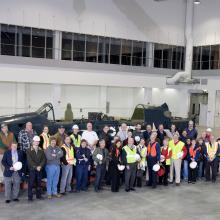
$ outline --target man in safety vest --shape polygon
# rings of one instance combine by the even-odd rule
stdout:
[[[135,178],[136,178],[137,160],[138,162],[137,154],[137,150],[135,145],[134,144],[134,139],[131,137],[129,137],[128,140],[128,145],[124,146],[122,150],[122,159],[123,163],[126,167],[125,168],[125,191],[127,192],[131,191],[135,191],[134,186]],[[140,160],[140,155],[139,158]]]
[[[50,144],[50,139],[49,130],[48,126],[44,126],[43,131],[40,136],[40,142],[39,147],[40,147],[44,150],[46,150]]]
[[[72,176],[73,170],[73,166],[75,163],[74,153],[74,149],[72,145],[71,147],[71,138],[68,136],[67,136],[64,141],[64,143],[61,148],[63,151],[63,156],[61,159],[61,163],[62,173],[60,187],[60,194],[65,195],[66,193],[64,192],[72,192],[71,185]]]
[[[212,182],[215,182],[216,180],[217,171],[218,165],[218,156],[217,158],[218,152],[218,142],[216,142],[214,136],[211,136],[210,138],[210,142],[207,142],[205,143],[206,147],[204,150],[204,154],[206,159],[206,167],[205,171],[206,181],[210,181],[211,180],[210,175],[210,168],[212,171]]]
[[[171,148],[172,152],[171,162],[170,171],[170,183],[174,182],[173,181],[173,177],[174,171],[175,169],[175,178],[176,186],[178,186],[180,185],[181,175],[181,171],[182,159],[184,159],[185,158],[187,154],[187,150],[184,143],[183,142],[179,140],[179,134],[176,133],[173,137],[173,139],[169,141],[169,147]]]
[[[79,133],[79,129],[78,125],[74,124],[72,128],[73,132],[70,136],[72,140],[74,147],[79,148],[81,144],[81,135]]]
[[[156,188],[157,182],[157,173],[153,170],[153,166],[158,163],[159,163],[160,159],[160,145],[157,141],[156,143],[157,133],[155,132],[153,132],[150,137],[150,141],[147,148],[147,161],[149,173],[149,181],[147,185],[148,186],[152,186],[152,188]]]

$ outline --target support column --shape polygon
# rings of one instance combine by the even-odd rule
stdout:
[[[146,88],[145,86],[144,91],[144,104],[151,105],[152,103],[152,88]]]
[[[216,100],[216,90],[209,90],[208,93],[208,104],[207,119],[207,127],[209,127],[214,128],[215,126],[215,116]]]
[[[62,87],[60,84],[55,84],[53,85],[52,94],[52,103],[54,108],[55,118],[57,120],[63,119],[64,117],[64,111],[62,111],[61,103]]]
[[[61,52],[62,46],[62,32],[60,31],[54,31],[53,44],[53,59],[57,60],[61,60],[61,58],[62,50]]]
[[[27,90],[26,92],[27,88],[27,85],[24,83],[16,83],[15,90],[15,113],[23,113],[29,111],[29,96]]]
[[[149,42],[150,43],[146,43],[146,66],[149,67],[153,67],[154,65],[154,44]]]
[[[99,99],[99,108],[102,113],[106,114],[106,110],[107,96],[107,87],[105,86],[100,86]]]

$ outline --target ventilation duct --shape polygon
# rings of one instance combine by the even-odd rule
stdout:
[[[167,78],[167,83],[168,85],[172,85],[180,83],[198,83],[198,80],[196,79],[192,79],[192,66],[193,46],[193,19],[194,11],[193,13],[194,5],[194,1],[192,0],[187,0],[186,3],[186,10],[185,29],[185,39],[186,45],[185,64],[185,71],[182,71],[178,72],[173,76],[169,78]]]

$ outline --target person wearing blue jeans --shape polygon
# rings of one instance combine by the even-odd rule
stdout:
[[[62,172],[62,173],[60,185],[60,193],[61,195],[65,195],[66,193],[64,192],[73,192],[71,187],[71,183],[73,171],[73,164],[75,164],[74,151],[73,147],[71,144],[71,139],[68,135],[65,139],[64,143],[61,148],[63,152],[63,156],[61,158],[62,166],[61,164]]]
[[[87,141],[83,139],[81,142],[81,146],[76,150],[76,191],[79,192],[80,190],[87,191],[88,176],[88,172],[89,168],[91,165],[91,152],[89,148],[87,148]]]
[[[189,163],[187,159],[189,156],[189,149],[191,145],[191,140],[192,139],[188,138],[186,140],[186,146],[185,144],[187,151],[187,156],[184,158],[183,163],[183,170],[182,175],[185,181],[188,181],[188,177]]]
[[[57,193],[57,187],[59,179],[60,171],[60,159],[63,155],[63,151],[56,145],[56,139],[55,137],[51,137],[50,140],[50,144],[46,150],[45,149],[45,154],[47,161],[46,167],[47,181],[47,191],[48,199],[52,199],[52,195],[59,198],[60,196],[61,195]]]

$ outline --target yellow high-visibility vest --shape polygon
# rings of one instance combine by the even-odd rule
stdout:
[[[50,135],[48,134],[43,133],[40,135],[43,139],[43,146],[42,146],[44,150],[47,149],[50,143]]]
[[[181,152],[182,150],[183,152],[183,148],[185,145],[182,141],[178,141],[177,145],[176,143],[175,145],[174,140],[170,140],[168,146],[171,148],[172,152],[172,157],[170,157],[174,160],[179,159],[177,156],[177,154]]]
[[[71,148],[67,147],[64,143],[61,148],[64,148],[66,152],[66,162],[67,160],[68,164],[73,165],[74,163],[74,151],[73,147],[69,147]]]
[[[127,162],[128,164],[133,163],[137,162],[136,161],[136,160],[135,156],[137,152],[136,147],[135,147],[132,151],[130,147],[126,145],[124,148],[124,149],[126,152],[126,156]]]
[[[75,147],[80,147],[81,143],[81,137],[78,133],[77,137],[78,136],[77,140],[74,135],[75,134],[71,134],[70,137],[72,140]]]
[[[217,152],[218,148],[218,144],[216,141],[214,144],[206,143],[207,153],[210,159],[211,160],[215,159]]]

